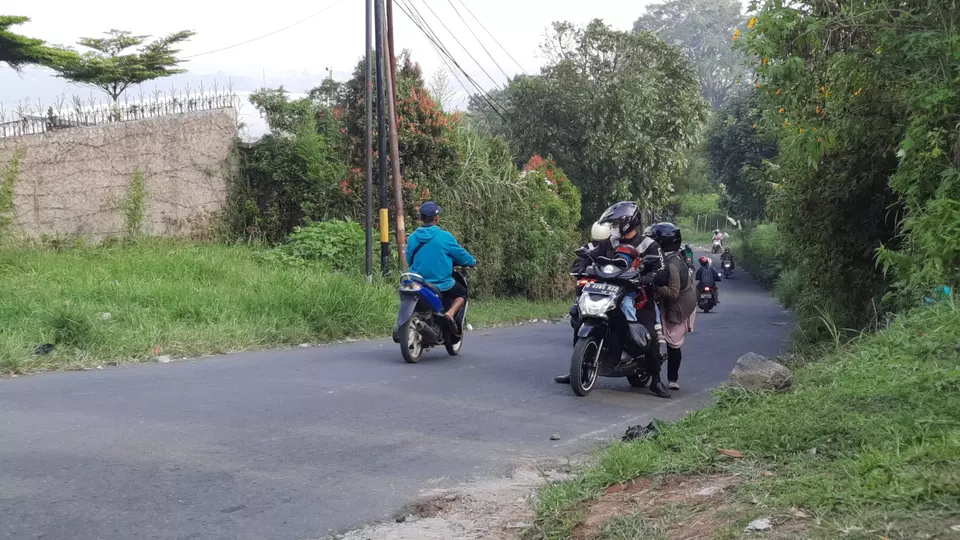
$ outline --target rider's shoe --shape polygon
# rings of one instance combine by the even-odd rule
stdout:
[[[665,388],[663,384],[659,378],[655,378],[650,384],[649,387],[650,391],[655,395],[662,398],[671,398],[670,394]]]
[[[563,384],[569,384],[570,382],[570,375],[568,374],[562,374],[564,375],[559,375],[553,378],[556,383]]]

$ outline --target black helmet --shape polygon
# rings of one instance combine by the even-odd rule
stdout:
[[[622,236],[637,228],[642,224],[640,207],[635,203],[628,201],[623,201],[615,204],[606,209],[597,222],[602,224],[607,223],[612,224],[618,233]]]
[[[657,241],[661,248],[665,252],[674,252],[680,250],[682,242],[681,230],[672,223],[664,222],[653,225],[652,230],[652,238]]]

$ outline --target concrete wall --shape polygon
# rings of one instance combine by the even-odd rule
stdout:
[[[99,239],[124,234],[125,222],[122,207],[136,169],[143,173],[146,194],[146,206],[142,232],[152,235],[184,236],[198,233],[208,226],[213,215],[224,207],[227,196],[227,180],[231,174],[231,153],[237,132],[236,109],[228,108],[64,130],[13,138],[0,138],[0,170],[5,169],[17,152],[20,156],[20,172],[14,184],[13,232],[28,237],[78,235]]]

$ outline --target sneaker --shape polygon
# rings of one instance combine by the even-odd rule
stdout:
[[[680,390],[680,387],[677,381],[669,381],[668,386],[669,390],[673,390],[675,391]]]

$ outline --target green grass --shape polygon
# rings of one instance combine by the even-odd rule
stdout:
[[[335,340],[388,335],[395,320],[398,300],[393,283],[366,284],[362,276],[351,276],[261,260],[255,248],[240,246],[195,245],[163,242],[150,242],[110,247],[80,247],[64,250],[16,249],[0,250],[0,374],[49,369],[75,368],[103,363],[151,360],[158,345],[162,355],[186,356]],[[555,317],[567,312],[569,300],[539,302],[491,299],[472,302],[471,323],[478,326]],[[56,343],[55,353],[35,357],[34,348],[43,343]]]
[[[960,524],[960,306],[949,304],[917,310],[894,321],[888,329],[838,347],[816,363],[798,362],[793,390],[785,393],[749,393],[728,388],[717,391],[715,404],[665,428],[654,440],[615,444],[603,452],[596,464],[582,471],[574,482],[544,487],[539,494],[536,523],[526,534],[526,539],[567,538],[585,514],[580,501],[595,499],[607,486],[640,476],[740,473],[747,480],[737,493],[738,502],[750,509],[741,516],[742,525],[754,518],[785,514],[797,507],[815,516],[803,538],[958,538],[950,527]],[[650,526],[627,516],[609,528]],[[719,455],[718,449],[738,449],[746,455],[742,460]]]

